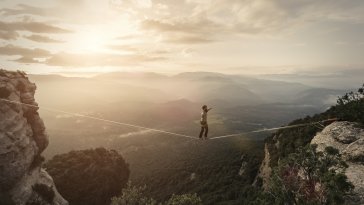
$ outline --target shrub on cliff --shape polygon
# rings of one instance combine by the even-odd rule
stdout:
[[[172,195],[172,196],[166,203],[166,205],[202,205],[202,200],[196,195],[198,194],[184,194],[182,195]]]
[[[117,197],[113,197],[112,200],[111,205],[202,205],[202,200],[195,194],[172,195],[170,199],[165,202],[158,203],[157,201],[152,198],[145,195],[145,191],[146,187],[139,187],[133,186],[129,183],[127,188],[123,189],[122,194],[121,196]]]
[[[347,166],[340,156],[339,151],[331,147],[327,147],[324,152],[317,152],[315,145],[308,145],[307,147],[301,148],[295,153],[290,154],[287,158],[283,159],[273,171],[273,175],[270,181],[268,193],[266,196],[267,201],[270,201],[270,204],[324,204],[344,204],[344,197],[350,193],[354,186],[348,181],[346,176],[344,173]]]
[[[291,153],[295,152],[297,149],[310,143],[312,139],[316,134],[318,132],[322,130],[322,127],[316,126],[306,126],[304,127],[300,127],[293,129],[283,129],[278,131],[274,134],[266,139],[266,142],[271,155],[271,159],[270,166],[274,168],[277,164],[278,160],[287,157]],[[338,97],[337,104],[333,106],[324,112],[313,116],[312,117],[308,116],[304,118],[293,121],[288,125],[311,123],[323,120],[327,120],[329,118],[337,118],[340,120],[342,120],[354,122],[358,122],[364,125],[364,85],[356,91],[358,92],[350,92],[341,97]],[[278,150],[275,144],[279,142],[279,148]],[[329,123],[321,123],[325,126]]]
[[[115,150],[107,150],[103,148],[92,149],[79,151],[72,151],[66,154],[57,155],[45,164],[45,167],[49,173],[53,178],[57,188],[61,195],[73,205],[82,205],[86,204],[91,205],[106,205],[110,204],[110,198],[119,194],[124,186],[125,187],[129,178],[129,170],[128,165],[122,157]]]
[[[158,203],[153,198],[145,196],[145,192],[146,186],[142,187],[132,186],[131,183],[128,183],[127,188],[123,189],[120,197],[113,197],[111,200],[111,205],[157,205]]]
[[[343,96],[338,98],[337,103],[338,104],[331,109],[336,113],[337,117],[341,118],[343,120],[359,122],[363,124],[364,124],[364,85],[360,88],[359,88],[357,92],[351,92],[347,93]]]

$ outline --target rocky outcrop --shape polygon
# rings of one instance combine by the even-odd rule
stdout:
[[[246,158],[246,155],[243,154],[241,157],[241,162],[242,160],[241,165],[239,171],[238,175],[239,174],[241,176],[243,176],[246,172],[246,170],[248,166],[248,162]]]
[[[288,129],[283,129],[279,130],[275,133],[265,139],[264,157],[254,181],[253,185],[261,187],[265,190],[267,190],[272,172],[273,168],[277,166],[280,160],[288,156],[292,153],[296,152],[300,147],[303,147],[310,143],[311,141],[318,132],[322,131],[323,127],[328,125],[333,121],[328,121],[321,123],[322,125],[318,126],[312,123],[327,119],[330,115],[325,113],[321,113],[312,117],[307,117],[303,119],[299,119],[292,122],[287,125],[292,126],[299,124],[307,124],[307,126],[302,126],[294,128]]]
[[[20,204],[18,205],[29,204],[44,204],[65,205],[69,204],[58,193],[51,178],[46,171],[41,168],[42,160],[41,154],[48,145],[48,137],[46,134],[44,124],[38,113],[38,109],[34,97],[36,86],[28,80],[24,73],[0,70],[0,196],[0,200],[7,199],[7,203]],[[34,106],[12,103],[5,100],[7,100],[24,103]],[[5,202],[0,201],[0,204],[5,204]]]
[[[364,204],[364,145],[364,129],[360,128],[358,124],[354,123],[346,122],[335,122],[325,128],[322,132],[318,134],[312,139],[311,144],[318,144],[317,151],[323,151],[326,147],[330,146],[338,149],[343,158],[349,166],[346,171],[346,174],[350,182],[352,182],[355,187],[354,190],[355,196],[350,198],[350,204]]]
[[[265,144],[264,153],[264,157],[259,169],[258,173],[254,181],[253,185],[261,185],[263,189],[267,189],[268,181],[270,178],[272,171],[270,164],[271,159],[269,150],[267,144]]]
[[[349,166],[346,172],[348,179],[352,182],[355,187],[354,191],[356,196],[350,198],[348,203],[357,204],[364,204],[364,129],[359,127],[359,125],[355,123],[343,121],[339,121],[328,125],[321,131],[311,132],[316,134],[306,136],[309,140],[307,144],[309,143],[318,145],[317,151],[323,151],[327,146],[331,146],[339,150],[344,160]],[[280,159],[278,153],[282,153],[286,149],[281,146],[283,140],[290,141],[299,139],[297,136],[298,131],[292,130],[288,133],[276,133],[265,142],[265,155],[253,185],[261,186],[265,190],[268,188],[269,182],[272,172],[272,168],[277,165]],[[306,146],[304,142],[301,146]]]

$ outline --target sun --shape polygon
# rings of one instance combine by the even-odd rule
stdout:
[[[86,53],[96,53],[104,51],[106,49],[105,46],[109,44],[113,39],[115,35],[111,32],[101,27],[93,27],[91,28],[87,28],[77,31],[73,36],[68,42],[68,46],[69,46],[71,51],[73,52]]]

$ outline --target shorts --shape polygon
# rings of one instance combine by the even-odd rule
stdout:
[[[201,127],[205,128],[209,126],[208,125],[207,122],[200,121]]]

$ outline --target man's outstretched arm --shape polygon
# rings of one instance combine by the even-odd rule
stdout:
[[[208,107],[207,112],[211,110],[213,108],[209,108]]]

